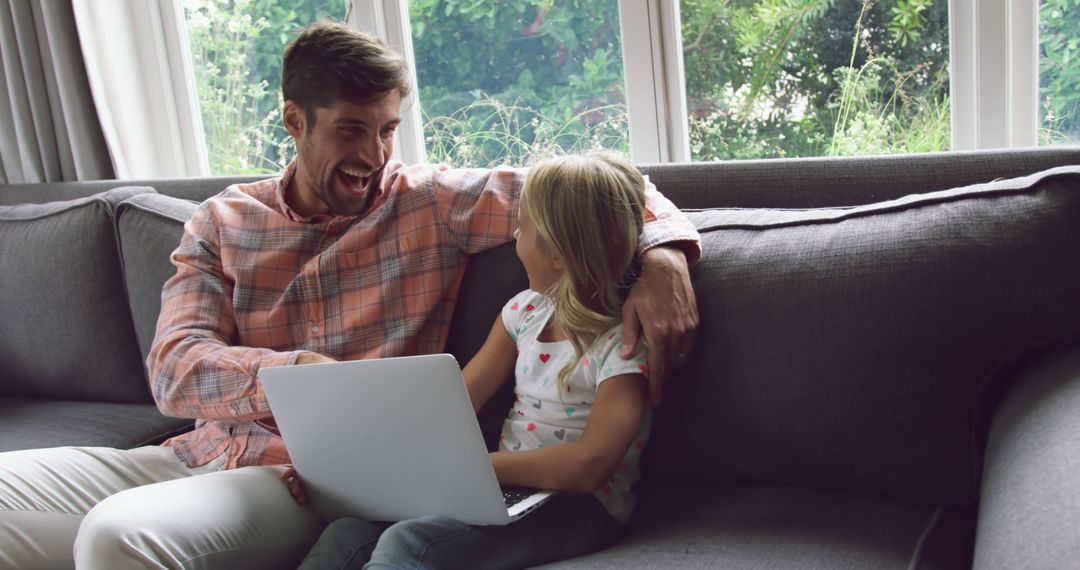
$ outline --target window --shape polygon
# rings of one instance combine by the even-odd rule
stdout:
[[[467,0],[408,0],[408,9],[427,160],[463,166],[492,166],[503,163],[528,164],[541,157],[593,148],[629,150],[621,42],[617,0],[509,0],[497,3]]]
[[[1040,34],[1039,117],[1039,143],[1043,145],[1065,143],[1080,144],[1080,2],[1073,0],[1041,0],[1039,30]]]
[[[897,153],[1080,142],[1080,4],[1075,0],[988,2],[977,0],[440,0],[183,0],[212,174],[279,171],[291,155],[291,143],[280,124],[278,90],[281,54],[296,28],[322,17],[341,18],[347,5],[349,24],[379,35],[410,59],[416,71],[416,97],[405,104],[395,152],[404,161],[448,162],[459,167],[531,162],[543,156],[600,147],[626,151],[638,162]]]
[[[292,156],[292,142],[285,131],[280,118],[280,81],[282,54],[297,28],[323,17],[342,19],[344,4],[337,0],[184,0],[184,10],[211,173],[217,175],[279,172]]]
[[[948,3],[929,0],[745,0],[741,1],[681,0],[683,52],[692,160],[898,153],[950,150],[951,144],[949,87]]]

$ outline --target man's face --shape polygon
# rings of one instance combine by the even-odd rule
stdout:
[[[316,108],[314,125],[310,124],[303,110],[291,101],[286,101],[283,114],[286,128],[297,143],[297,170],[286,196],[290,206],[301,215],[327,214],[334,215],[355,215],[366,211],[378,191],[382,172],[392,152],[394,133],[400,122],[400,94],[395,89],[380,99],[367,103],[355,103],[339,100],[329,106]]]

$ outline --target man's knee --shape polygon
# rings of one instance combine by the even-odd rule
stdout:
[[[158,559],[149,557],[149,553],[161,553],[163,549],[158,546],[154,529],[141,518],[135,516],[128,501],[124,500],[125,492],[121,492],[102,501],[88,512],[79,528],[74,547],[76,566],[90,568],[111,568],[144,567],[139,562],[147,562]]]

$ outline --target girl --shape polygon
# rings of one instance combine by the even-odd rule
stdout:
[[[490,458],[500,484],[561,491],[556,497],[523,519],[505,526],[471,526],[446,517],[425,517],[387,525],[349,518],[330,523],[300,568],[421,567],[515,568],[536,565],[594,552],[615,543],[635,504],[631,488],[639,477],[638,462],[649,428],[644,346],[628,359],[619,357],[621,296],[619,287],[634,258],[645,217],[645,179],[632,165],[615,155],[603,152],[545,160],[530,169],[521,198],[515,249],[528,274],[529,289],[511,298],[495,321],[484,345],[462,371],[474,408],[479,410],[513,370],[517,398],[504,423],[499,448]],[[304,495],[290,471],[290,488],[299,499]]]

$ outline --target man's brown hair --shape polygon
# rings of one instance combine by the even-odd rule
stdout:
[[[366,103],[378,100],[393,90],[397,90],[404,99],[410,92],[406,60],[377,38],[350,28],[339,22],[320,20],[302,30],[296,39],[285,48],[282,75],[282,94],[285,101],[291,100],[304,110],[310,127],[314,124],[316,108],[330,106],[335,100],[345,100],[356,103]]]

